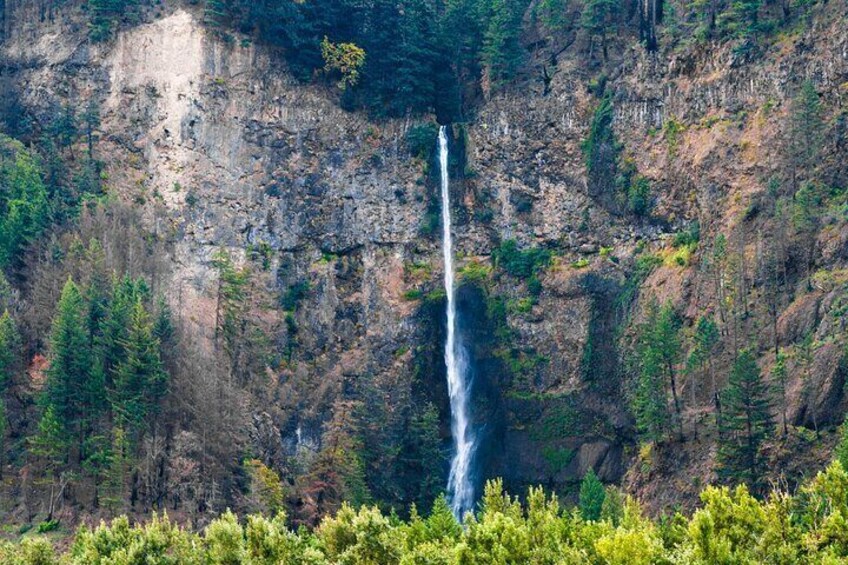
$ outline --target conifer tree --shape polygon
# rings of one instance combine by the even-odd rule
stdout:
[[[588,34],[590,42],[590,57],[592,56],[596,40],[600,40],[604,61],[608,60],[608,38],[610,34],[615,34],[619,8],[618,3],[613,0],[588,0],[584,7],[581,17],[581,24],[583,28]]]
[[[98,351],[103,361],[103,369],[106,376],[107,387],[111,387],[111,382],[119,364],[125,360],[126,354],[126,347],[133,309],[137,301],[146,299],[146,285],[140,280],[135,280],[125,275],[123,278],[114,280],[112,284],[113,288],[112,294],[105,317],[100,314],[100,335],[98,341]]]
[[[683,439],[681,402],[677,390],[677,365],[681,362],[682,352],[679,331],[679,321],[671,304],[666,304],[661,309],[654,299],[648,304],[645,322],[640,326],[637,347],[637,355],[639,375],[633,404],[633,408],[637,421],[637,426],[647,441],[661,441],[671,422],[667,407],[667,390],[671,391],[679,438]]]
[[[6,439],[7,429],[8,428],[5,404],[4,398],[0,394],[0,481],[3,477],[3,468],[5,464]]]
[[[497,88],[514,77],[521,61],[521,50],[520,41],[522,11],[520,2],[513,0],[492,0],[491,17],[485,33],[482,53],[491,86]]]
[[[671,416],[669,412],[666,394],[659,359],[651,350],[640,352],[639,359],[639,371],[637,385],[632,403],[632,409],[636,419],[636,425],[642,439],[649,442],[660,442],[664,440],[671,423]]]
[[[77,442],[79,460],[84,459],[83,442],[92,424],[99,417],[101,400],[106,393],[91,381],[91,369],[94,361],[88,337],[85,302],[76,284],[69,278],[63,289],[57,308],[50,339],[50,365],[48,369],[43,401],[46,408],[52,408],[53,414],[59,421],[68,440]]]
[[[29,439],[30,452],[43,460],[48,470],[52,475],[57,476],[61,467],[65,463],[68,446],[68,435],[58,416],[54,406],[48,405],[39,421],[37,433]]]
[[[579,506],[581,515],[585,521],[596,521],[600,519],[604,501],[606,494],[604,486],[595,474],[594,470],[590,468],[584,476],[581,485],[579,495]]]
[[[102,499],[105,506],[113,511],[121,509],[124,505],[126,484],[131,462],[129,452],[130,447],[126,432],[118,425],[113,428],[111,446],[108,452],[107,464],[104,475]]]
[[[438,410],[432,403],[428,403],[421,411],[413,415],[406,433],[407,441],[401,454],[401,458],[405,465],[406,480],[401,482],[417,486],[417,492],[413,491],[415,505],[424,510],[437,497],[443,487],[442,471],[444,462],[439,431],[439,419]]]
[[[87,304],[89,340],[92,346],[96,346],[101,332],[102,326],[109,313],[110,298],[112,283],[107,273],[105,265],[105,253],[99,239],[92,238],[86,251],[86,261],[89,266],[88,278],[85,288],[85,296]]]
[[[711,392],[712,396],[717,392],[715,376],[712,370],[712,358],[715,348],[719,341],[719,333],[717,325],[711,317],[702,316],[698,319],[693,337],[693,346],[686,362],[686,370],[690,377],[690,384],[693,403],[696,399],[696,376],[699,372],[703,376],[708,372],[711,382]]]
[[[37,162],[21,143],[0,135],[0,209],[0,267],[19,266],[22,250],[40,234],[47,224],[50,210],[47,191]]]
[[[113,390],[111,396],[112,409],[117,419],[126,430],[132,433],[138,433],[148,417],[155,409],[159,400],[163,397],[167,389],[167,376],[162,365],[159,348],[159,340],[153,335],[153,325],[142,303],[141,298],[137,297],[131,311],[127,336],[121,344],[124,349],[123,358],[115,369]]]
[[[786,356],[782,351],[778,351],[771,373],[772,380],[780,394],[781,406],[781,421],[784,438],[788,435],[788,425],[787,410],[788,406],[787,391],[787,377]]]
[[[789,116],[787,148],[791,174],[793,190],[797,190],[801,180],[814,181],[813,173],[819,158],[824,137],[824,124],[819,96],[812,82],[807,80],[802,85],[797,95],[793,98],[790,109]]]
[[[722,423],[723,429],[718,451],[719,473],[722,478],[743,481],[753,488],[758,488],[764,464],[761,448],[773,428],[769,390],[762,378],[754,356],[749,350],[742,350],[734,363],[727,386],[722,395],[723,413]]]
[[[0,318],[0,397],[8,384],[11,383],[21,369],[21,339],[15,323],[7,309]]]

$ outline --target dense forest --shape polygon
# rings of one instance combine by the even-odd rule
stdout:
[[[848,368],[848,167],[848,75],[830,60],[804,76],[792,74],[817,56],[814,43],[848,19],[845,8],[826,1],[524,0],[33,0],[22,8],[0,2],[0,483],[0,563],[829,563],[848,559],[848,428],[843,426]],[[457,520],[443,494],[451,452],[442,354],[445,294],[439,283],[436,139],[439,124],[448,124],[458,220],[460,308],[476,378],[474,417],[491,462],[475,479],[487,485],[476,512]],[[186,94],[151,82],[125,85],[121,65],[145,64],[144,55],[115,51],[176,13],[198,23],[208,55]],[[651,73],[662,119],[644,118],[648,102],[634,95],[640,72]],[[764,102],[742,103],[718,86],[725,73]],[[43,45],[72,36],[73,46],[31,57],[20,44]],[[513,142],[527,153],[496,152],[492,138]],[[218,158],[201,182],[197,154]],[[388,212],[359,218],[373,202],[388,203]],[[708,85],[695,101],[681,95],[702,80]],[[347,237],[356,221],[369,226],[368,237]],[[231,71],[240,55],[258,75]],[[158,30],[150,50],[176,39]],[[580,196],[547,198],[550,185]],[[154,63],[149,74],[166,76],[173,70]],[[172,120],[173,99],[189,108]],[[326,133],[318,117],[337,120]],[[397,227],[412,216],[410,236]]]

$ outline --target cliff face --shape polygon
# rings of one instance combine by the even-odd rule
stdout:
[[[844,10],[833,2],[815,9],[810,27],[771,43],[761,55],[745,57],[729,46],[650,53],[638,46],[625,47],[608,65],[615,126],[624,154],[651,183],[655,203],[652,220],[634,218],[589,188],[582,148],[598,101],[589,86],[597,77],[579,44],[560,54],[541,79],[532,61],[521,84],[489,98],[470,122],[453,128],[458,254],[465,269],[460,298],[464,326],[473,344],[478,398],[477,423],[489,431],[485,475],[504,476],[510,489],[541,483],[566,491],[592,466],[607,481],[622,481],[657,503],[683,499],[698,487],[692,477],[711,480],[712,437],[709,431],[657,454],[651,466],[637,457],[621,347],[649,296],[671,301],[691,324],[701,313],[720,313],[713,271],[703,265],[715,236],[725,234],[740,256],[741,281],[753,306],[733,331],[752,338],[766,370],[772,362],[768,313],[756,299],[763,296],[760,263],[766,239],[778,237],[771,222],[757,213],[767,205],[766,180],[783,170],[783,136],[790,101],[802,80],[811,79],[821,97],[830,126],[823,165],[832,186],[845,186],[845,86],[848,82],[848,38]],[[446,439],[447,404],[441,359],[441,305],[435,291],[441,286],[439,246],[428,226],[436,197],[431,164],[408,153],[406,137],[415,120],[371,123],[365,116],[340,110],[332,89],[296,83],[269,50],[240,39],[226,43],[205,30],[192,10],[172,6],[147,13],[143,22],[99,46],[88,43],[78,5],[6,1],[2,52],[29,113],[45,124],[62,104],[98,100],[103,118],[96,151],[105,164],[107,192],[140,208],[147,228],[170,248],[165,278],[157,282],[196,348],[215,349],[218,281],[212,258],[221,247],[245,262],[256,252],[265,257],[257,312],[276,351],[289,351],[286,363],[268,363],[269,384],[244,396],[238,423],[291,455],[317,447],[332,405],[365,378],[382,392],[390,405],[431,401],[438,405]],[[829,426],[842,420],[841,305],[848,233],[844,217],[836,217],[817,237],[815,267],[832,275],[806,292],[800,273],[792,273],[781,292],[778,342],[789,349],[811,331],[824,345],[815,352],[817,384],[812,395],[801,383],[802,370],[790,363],[790,419],[797,425]],[[521,247],[553,250],[554,262],[539,275],[541,289],[532,301],[527,281],[497,269],[480,283],[470,271],[490,266],[492,250],[511,238]],[[644,279],[633,278],[638,253],[673,254],[670,237],[695,221],[701,226],[701,247],[683,261],[665,260]],[[687,435],[708,420],[712,406],[707,384],[685,382]],[[294,288],[308,288],[287,321],[275,298]],[[732,355],[722,350],[714,367],[722,383]],[[658,488],[658,477],[677,481],[674,494]],[[816,456],[816,445],[798,448]]]

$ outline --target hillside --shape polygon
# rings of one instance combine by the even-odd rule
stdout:
[[[56,519],[66,526],[99,517],[164,510],[202,525],[228,508],[246,512],[285,508],[295,524],[314,525],[346,500],[405,511],[413,503],[426,510],[445,487],[452,446],[444,357],[445,315],[436,124],[448,125],[459,319],[473,374],[471,420],[479,435],[474,481],[500,477],[510,493],[538,484],[572,502],[587,471],[639,498],[651,515],[695,507],[705,484],[746,481],[754,491],[773,481],[793,488],[828,462],[845,414],[846,299],[848,295],[848,14],[844,2],[754,3],[520,2],[376,2],[337,15],[321,2],[139,2],[117,9],[101,1],[6,0],[0,3],[0,184],[2,199],[0,304],[11,322],[0,323],[3,406],[0,517],[14,528]],[[743,380],[748,356],[762,382],[770,421],[749,467],[729,464],[728,450],[744,441],[732,374]],[[360,44],[365,54],[359,78],[320,58],[324,25],[332,48]],[[484,4],[487,28],[474,30],[466,24]]]

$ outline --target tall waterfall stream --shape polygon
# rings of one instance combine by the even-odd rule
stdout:
[[[454,454],[451,463],[447,489],[453,512],[459,517],[467,511],[472,509],[475,498],[474,487],[471,475],[475,443],[475,437],[469,421],[469,375],[467,354],[457,328],[457,316],[450,197],[449,158],[449,146],[446,126],[441,126],[439,133],[439,156],[440,160],[443,238],[442,242],[444,261],[444,280],[447,299],[447,335],[445,343],[445,358],[451,413],[451,428],[453,440]]]

